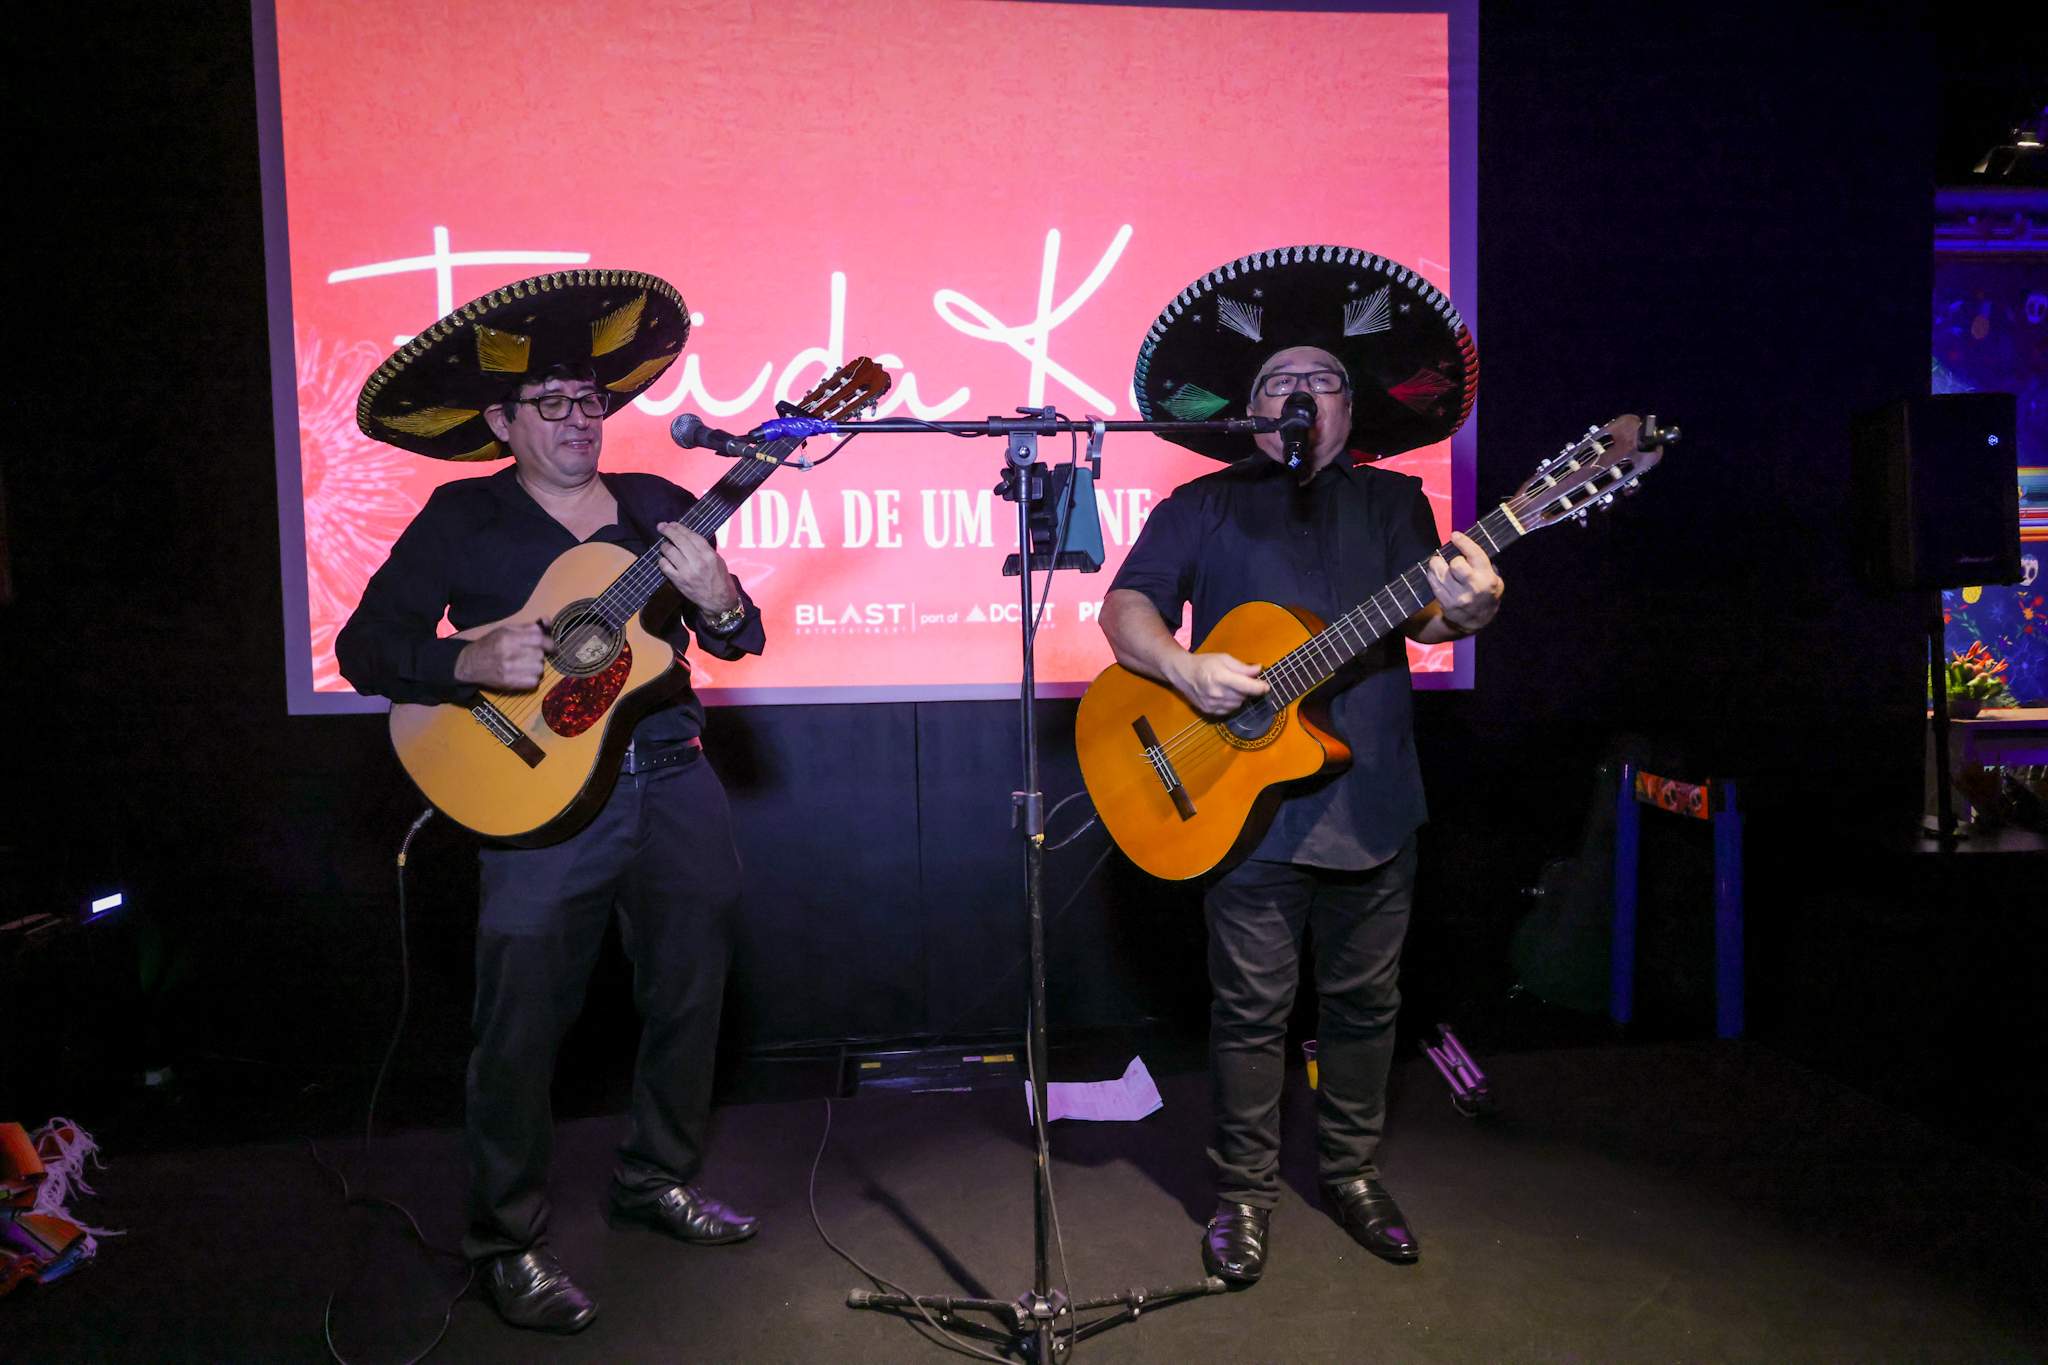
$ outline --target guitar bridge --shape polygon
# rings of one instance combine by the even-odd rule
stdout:
[[[488,700],[481,698],[469,708],[471,715],[530,768],[535,767],[548,755],[541,747]]]
[[[1191,819],[1197,814],[1197,810],[1159,740],[1149,719],[1141,715],[1133,721],[1133,727],[1145,751],[1147,759],[1169,794],[1177,811],[1184,822]]]

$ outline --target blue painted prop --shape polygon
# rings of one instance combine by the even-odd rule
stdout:
[[[787,416],[768,420],[751,433],[748,440],[763,443],[789,439],[800,440],[837,431],[835,422],[804,416]]]
[[[1709,818],[1713,824],[1716,1035],[1722,1038],[1741,1038],[1745,1028],[1744,935],[1742,872],[1742,824],[1735,782],[1712,781],[1701,789],[1711,794]],[[1640,858],[1640,808],[1645,805],[1684,815],[1676,806],[1658,796],[1670,787],[1687,787],[1640,773],[1631,765],[1625,765],[1618,797],[1615,851],[1615,900],[1612,941],[1610,1014],[1616,1023],[1629,1024],[1633,1017],[1636,954],[1637,898]]]
[[[1633,1019],[1639,855],[1640,813],[1633,795],[1633,768],[1623,766],[1616,814],[1614,908],[1612,939],[1610,1015],[1616,1024],[1629,1024]]]

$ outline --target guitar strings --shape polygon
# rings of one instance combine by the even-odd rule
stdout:
[[[1433,591],[1422,591],[1429,584],[1424,560],[1262,671],[1277,706],[1284,707],[1318,686],[1345,664],[1394,631],[1397,626],[1436,599]],[[1203,761],[1221,749],[1232,748],[1222,722],[1204,720],[1191,724],[1166,739],[1159,747],[1162,755],[1188,765]],[[1468,534],[1497,553],[1518,538],[1512,511],[1526,500],[1519,494],[1479,520]],[[1404,611],[1397,587],[1416,599],[1415,606]],[[1447,559],[1457,553],[1455,545],[1445,544],[1436,551]],[[1383,623],[1375,625],[1371,616],[1375,610]],[[1410,580],[1419,573],[1423,587]]]
[[[1409,579],[1419,572],[1423,587],[1429,587],[1426,559],[1261,671],[1271,686],[1267,695],[1280,709],[1295,702],[1436,599],[1433,587],[1426,593]],[[1562,475],[1581,473],[1587,453],[1584,443],[1566,450],[1550,484],[1538,490],[1525,486],[1475,523],[1467,534],[1495,555],[1527,533],[1526,523],[1543,502],[1567,497],[1591,481],[1579,478],[1567,487],[1559,487]],[[1159,755],[1188,769],[1181,782],[1219,751],[1234,748],[1221,721],[1200,719],[1158,744]],[[1605,459],[1612,446],[1595,444],[1590,455],[1600,463],[1593,475],[1621,463]],[[1398,586],[1416,599],[1415,606],[1397,615],[1404,605],[1395,590]],[[1457,552],[1454,544],[1445,544],[1436,551],[1448,561]],[[1375,626],[1369,613],[1375,608],[1382,622]],[[1559,518],[1534,518],[1540,526]],[[1574,509],[1565,502],[1565,516]]]
[[[1195,766],[1222,752],[1235,748],[1222,721],[1196,721],[1160,744],[1161,755],[1189,769],[1188,773],[1181,774],[1183,782],[1196,770]],[[1282,708],[1309,691],[1321,680],[1308,670],[1304,657],[1321,638],[1321,634],[1264,670],[1264,676],[1272,685],[1271,695]],[[1355,609],[1322,634],[1341,637],[1343,630],[1363,624],[1362,609]],[[1379,637],[1375,636],[1364,641],[1355,652],[1360,652]],[[1339,666],[1351,656],[1346,655],[1335,666]],[[1322,675],[1335,671],[1333,666]]]
[[[1379,600],[1384,597],[1396,609],[1402,604],[1392,593],[1396,583],[1420,598],[1421,594],[1408,579],[1417,566],[1289,653],[1262,671],[1277,706],[1289,705],[1390,632],[1394,626],[1413,612],[1398,615]],[[1229,744],[1218,722],[1201,722],[1179,731],[1160,746],[1168,757],[1197,757],[1195,746],[1207,735],[1213,735],[1217,744]],[[1375,607],[1388,624],[1375,628],[1368,612]],[[1422,598],[1417,610],[1431,598]],[[1356,637],[1354,644],[1346,635]]]
[[[640,608],[627,606],[637,598],[643,606],[659,585],[662,543],[655,544],[585,606],[565,619],[549,623],[554,640],[566,643],[575,633],[594,622],[607,632],[622,631],[627,621]],[[764,458],[744,458],[691,507],[681,520],[684,527],[708,538],[802,442],[801,437],[771,443]],[[569,677],[544,656],[539,683],[519,695],[484,689],[483,700],[519,730],[526,730],[556,683]],[[870,385],[857,386],[857,379],[842,372],[825,380],[804,399],[802,409],[831,421],[871,399]]]
[[[560,647],[569,643],[579,631],[594,623],[606,633],[623,628],[624,620],[631,612],[622,612],[619,625],[612,624],[607,607],[615,592],[622,600],[615,605],[621,605],[655,586],[647,574],[659,560],[659,546],[651,549],[583,609],[553,624],[552,635]],[[546,697],[556,683],[568,678],[549,658],[543,658],[541,678],[535,687],[517,695],[518,700],[499,710],[523,730],[544,705]],[[692,514],[713,496],[708,494],[692,510]],[[688,526],[693,530],[701,531],[701,526]],[[686,515],[685,526],[692,518]]]
[[[649,595],[660,577],[660,542],[646,551],[599,595],[566,620],[554,623],[556,638],[566,639],[569,632],[594,622],[607,630],[617,629],[631,610],[619,611],[635,599]],[[685,528],[702,535],[715,530],[739,504],[725,496],[729,487],[744,487],[747,492],[764,480],[774,466],[765,461],[752,461],[732,471],[690,509],[681,520]],[[614,623],[614,614],[622,618]]]
[[[656,543],[606,588],[570,617],[550,623],[553,639],[565,643],[578,631],[594,623],[607,632],[621,630],[637,609],[628,605],[637,599],[642,603],[659,587],[662,543]],[[708,538],[802,441],[794,439],[772,443],[767,458],[746,458],[717,482],[681,519],[683,527]],[[554,685],[569,676],[544,657],[541,678],[534,688],[518,694],[498,693],[506,702],[491,701],[505,718],[523,731],[541,709]]]
[[[1433,590],[1426,594],[1409,579],[1419,573],[1427,587],[1426,561],[1418,564],[1262,671],[1277,707],[1291,705],[1436,598]],[[657,543],[581,611],[555,626],[555,639],[566,640],[572,632],[594,621],[608,631],[622,629],[632,611],[617,612],[635,597],[643,599],[659,586],[661,546]],[[683,526],[700,534],[715,530],[801,441],[785,440],[771,446],[771,460],[747,460],[727,474],[683,517]],[[1158,745],[1163,756],[1189,766],[1232,746],[1222,722],[1202,720],[1185,727]],[[1523,534],[1515,511],[1526,513],[1533,496],[1522,490],[1475,523],[1470,533],[1497,553]],[[524,729],[552,686],[548,675],[565,676],[544,659],[541,683],[501,711]],[[1398,586],[1416,599],[1416,606],[1398,617],[1394,610],[1404,605],[1394,591]],[[1457,549],[1447,543],[1436,552],[1448,559]],[[1374,626],[1370,610],[1376,609],[1384,624]]]
[[[650,548],[589,604],[565,619],[551,623],[551,633],[558,649],[570,643],[580,631],[593,624],[607,634],[622,629],[632,610],[618,611],[634,599],[649,596],[659,574],[660,545]],[[712,529],[730,513],[731,508],[719,493],[728,481],[758,484],[765,475],[749,479],[752,469],[734,469],[684,516],[683,525],[702,534],[707,524]],[[544,656],[541,680],[521,697],[505,714],[523,729],[543,706],[546,696],[557,682],[569,677]],[[697,517],[700,508],[718,516]]]
[[[633,600],[650,594],[661,575],[660,565],[661,543],[655,544],[579,613],[556,625],[557,638],[566,638],[567,632],[595,620],[607,630],[619,628],[630,611],[617,611]],[[744,499],[731,500],[726,495],[729,486],[750,492],[776,467],[770,461],[750,461],[731,471],[682,517],[684,527],[701,535],[716,529]],[[614,613],[622,619],[615,623],[611,618]]]

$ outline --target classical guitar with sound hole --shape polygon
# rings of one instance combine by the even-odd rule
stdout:
[[[683,689],[689,673],[680,653],[648,626],[649,605],[668,584],[660,568],[660,543],[638,558],[615,544],[596,542],[577,545],[553,561],[522,608],[507,618],[461,631],[455,638],[476,639],[508,623],[547,620],[554,638],[538,687],[523,693],[484,688],[471,700],[441,704],[394,704],[389,729],[399,760],[425,797],[449,818],[482,835],[524,847],[555,842],[579,829],[607,800],[634,726],[651,710]],[[743,453],[729,472],[680,519],[682,525],[707,538],[802,444],[800,438],[770,441]],[[850,417],[886,393],[891,380],[881,367],[865,357],[850,361],[797,404],[803,415],[828,420]]]
[[[1220,619],[1195,652],[1224,652],[1261,668],[1270,690],[1226,717],[1206,716],[1170,687],[1113,664],[1093,681],[1079,706],[1076,737],[1083,779],[1105,826],[1124,853],[1146,871],[1164,879],[1187,880],[1249,855],[1263,837],[1288,785],[1349,764],[1349,749],[1332,733],[1318,691],[1346,664],[1434,601],[1424,561],[1328,625],[1304,609],[1254,601],[1239,606]],[[1594,429],[1540,466],[1535,476],[1469,530],[1468,535],[1492,556],[1534,530],[1577,519],[1632,492],[1679,432],[1628,414]],[[1447,544],[1439,551],[1447,561],[1459,551]]]

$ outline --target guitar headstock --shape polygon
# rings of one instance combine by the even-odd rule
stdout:
[[[1655,416],[1622,415],[1602,426],[1597,426],[1539,466],[1537,473],[1504,504],[1524,533],[1574,518],[1583,523],[1592,509],[1610,507],[1617,496],[1632,495],[1642,474],[1659,462],[1665,446],[1679,439],[1678,427],[1658,427]]]
[[[808,415],[828,422],[851,418],[862,409],[873,406],[891,387],[892,380],[883,368],[869,357],[858,357],[849,361],[807,394],[798,406]]]

